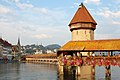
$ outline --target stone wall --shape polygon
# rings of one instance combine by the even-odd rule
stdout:
[[[72,33],[72,41],[86,40],[94,40],[94,31],[89,29],[82,29],[78,30],[73,30]]]
[[[73,41],[84,40],[94,40],[94,31],[96,28],[96,26],[90,23],[78,23],[76,24],[72,24],[70,27],[70,29],[72,33],[72,39]]]

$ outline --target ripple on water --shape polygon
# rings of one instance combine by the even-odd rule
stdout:
[[[76,77],[73,75],[62,76],[61,78],[61,76],[57,76],[57,67],[56,65],[42,64],[25,63],[15,63],[11,64],[13,63],[10,63],[6,64],[0,64],[0,80],[62,80],[60,79],[69,80],[80,80],[78,79],[82,80],[80,79],[84,80],[88,80],[87,79],[85,76],[80,77]],[[104,76],[105,76],[105,68],[103,67],[96,67],[96,71],[95,78],[92,79],[95,80],[106,80]],[[120,68],[118,67],[111,67],[111,68],[112,73],[111,80],[120,80]]]

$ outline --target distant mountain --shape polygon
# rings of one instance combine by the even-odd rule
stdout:
[[[30,45],[22,46],[22,50],[26,53],[35,53],[37,49],[38,51],[42,50],[43,53],[46,53],[48,49],[49,50],[50,50],[54,52],[54,49],[59,49],[61,46],[57,44],[53,44],[45,46],[41,45],[36,45],[34,44]]]
[[[39,45],[38,44],[37,49],[43,50],[47,50],[46,47],[42,46],[44,45]]]
[[[59,49],[61,46],[57,44],[50,44],[52,45],[48,45],[47,44],[46,49],[52,50],[57,49]]]

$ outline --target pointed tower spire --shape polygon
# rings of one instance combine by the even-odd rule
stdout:
[[[96,21],[95,21],[86,8],[83,4],[82,2],[79,6],[79,7],[73,18],[70,23],[69,26],[73,24],[86,22],[87,23],[92,23],[96,25],[97,25]]]
[[[21,56],[22,54],[21,49],[20,38],[18,36],[18,44],[17,42],[18,50],[18,55],[17,53],[18,57],[18,61],[21,61]]]
[[[79,6],[79,8],[84,6],[82,2]]]
[[[17,45],[21,46],[20,45],[20,38],[18,36],[18,41]]]

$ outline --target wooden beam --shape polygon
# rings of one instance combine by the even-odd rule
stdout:
[[[110,51],[108,51],[108,57],[110,57]]]

